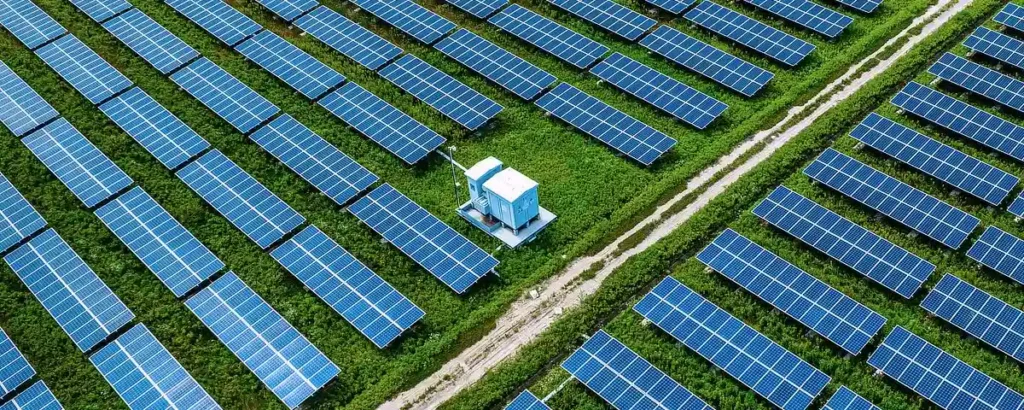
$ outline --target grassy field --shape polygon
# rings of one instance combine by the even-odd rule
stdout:
[[[931,318],[918,306],[927,290],[906,301],[758,219],[749,211],[777,185],[785,185],[938,265],[938,269],[924,287],[932,286],[946,273],[954,274],[1015,306],[1024,306],[1024,292],[1018,284],[967,259],[964,250],[951,251],[926,238],[909,236],[909,230],[826,188],[812,183],[801,171],[823,148],[832,145],[837,149],[921,189],[982,219],[983,226],[995,226],[1024,237],[1024,228],[1003,208],[993,208],[969,196],[954,194],[949,186],[869,149],[856,149],[856,141],[847,135],[854,125],[873,110],[1016,175],[1024,175],[1024,165],[899,113],[886,101],[911,78],[927,85],[934,77],[922,72],[947,48],[963,56],[966,48],[956,45],[979,24],[996,27],[988,18],[1004,4],[996,0],[977,3],[881,77],[827,115],[706,208],[657,247],[634,259],[614,274],[599,293],[528,348],[529,352],[491,372],[483,381],[445,405],[446,410],[484,408],[508,400],[524,386],[542,397],[555,390],[569,375],[557,365],[593,331],[602,327],[718,409],[771,408],[764,400],[653,326],[644,326],[641,317],[628,309],[666,272],[833,377],[833,384],[821,397],[825,399],[840,385],[848,386],[884,409],[915,409],[932,408],[930,403],[888,378],[876,378],[865,360],[874,349],[870,346],[859,357],[845,357],[844,352],[820,337],[807,337],[806,328],[775,310],[756,298],[718,274],[708,271],[693,256],[726,226],[736,230],[888,318],[883,336],[899,324],[1018,391],[1024,391],[1024,384],[1019,363],[936,318]],[[572,382],[546,402],[554,409],[605,409],[609,407],[580,383]],[[997,109],[996,104],[944,85],[939,89],[1017,123],[1024,123],[1022,114]]]
[[[341,367],[341,377],[308,403],[311,408],[370,408],[438,368],[449,357],[482,334],[509,303],[534,284],[560,270],[567,262],[606,241],[740,141],[781,118],[787,108],[803,101],[906,26],[933,1],[927,0],[888,2],[874,16],[859,16],[842,38],[830,43],[806,32],[799,35],[816,43],[818,50],[797,69],[788,69],[699,31],[677,19],[669,24],[774,71],[777,77],[758,97],[748,100],[731,93],[631,44],[618,40],[538,0],[521,2],[617,50],[727,102],[731,109],[706,131],[697,131],[567,65],[446,5],[427,4],[430,8],[679,140],[678,147],[648,170],[615,155],[611,150],[558,122],[436,52],[338,1],[326,3],[506,106],[494,125],[477,134],[467,133],[425,105],[308,36],[299,36],[250,0],[233,3],[245,13],[442,134],[458,146],[457,159],[467,166],[492,154],[541,183],[541,203],[560,217],[534,244],[514,251],[499,250],[501,278],[489,278],[460,298],[240,134],[228,126],[65,1],[43,0],[38,3],[62,24],[226,154],[399,289],[427,312],[426,318],[392,347],[379,351],[221,217],[7,33],[0,34],[0,57],[230,266],[241,277]],[[71,245],[218,401],[227,408],[274,408],[281,405],[258,381],[169,291],[8,132],[0,134],[0,169]],[[496,249],[497,243],[455,216],[449,169],[437,156],[415,167],[408,167],[228,48],[157,0],[137,0],[132,3],[295,117],[486,249]],[[6,266],[0,269],[0,322],[67,408],[104,409],[122,406],[120,400]]]

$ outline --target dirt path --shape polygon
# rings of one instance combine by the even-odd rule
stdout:
[[[488,371],[506,358],[510,357],[544,331],[567,310],[579,305],[584,298],[594,293],[605,279],[629,258],[645,250],[677,228],[734,182],[772,155],[776,150],[805,129],[830,109],[857,91],[872,79],[890,67],[901,57],[974,1],[972,0],[940,0],[923,15],[915,19],[910,26],[870,56],[851,68],[804,105],[792,108],[785,119],[773,128],[758,133],[688,182],[686,189],[658,208],[640,223],[595,255],[578,259],[558,275],[537,286],[538,297],[526,296],[512,304],[510,308],[496,323],[496,327],[478,342],[466,349],[428,378],[381,406],[378,410],[434,409],[457,393],[481,379]],[[761,147],[758,151],[706,189],[691,204],[671,215],[664,215],[674,205],[710,182],[720,173],[733,167],[734,163],[755,147]],[[656,223],[645,239],[628,250],[619,249],[624,240]],[[599,262],[603,262],[601,269],[590,279],[583,281],[576,280]],[[887,48],[901,44],[899,49],[881,61],[876,61]],[[802,120],[787,128],[783,127],[802,115]],[[867,65],[876,64],[865,71]]]

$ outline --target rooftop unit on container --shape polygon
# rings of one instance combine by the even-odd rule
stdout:
[[[494,157],[488,157],[464,172],[469,187],[470,199],[458,209],[459,214],[476,226],[513,248],[523,243],[531,241],[538,233],[556,218],[554,214],[539,206],[538,183],[512,168],[503,168],[503,163]]]

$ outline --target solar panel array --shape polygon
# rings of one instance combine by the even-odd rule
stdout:
[[[204,57],[188,65],[171,75],[172,80],[230,124],[243,133],[248,133],[278,113],[280,109],[217,65]]]
[[[634,11],[626,7],[609,0],[548,0],[554,5],[609,31],[629,40],[634,41],[656,25],[657,21]]]
[[[526,100],[532,100],[558,80],[555,76],[545,71],[466,29],[461,29],[435,44],[435,48],[452,58],[520,97]]]
[[[697,255],[697,259],[747,290],[853,355],[857,355],[882,327],[887,322],[884,317],[729,228]]]
[[[978,27],[973,34],[964,41],[964,45],[973,51],[1016,67],[1024,69],[1024,42],[984,27]]]
[[[98,104],[124,90],[132,86],[132,82],[74,36],[69,35],[60,38],[36,50],[36,54],[48,65],[87,99],[94,104]]]
[[[804,173],[813,179],[848,196],[853,199],[953,249],[958,249],[980,223],[979,219],[913,187],[893,178],[831,148],[829,148],[805,169]]]
[[[645,165],[650,165],[676,144],[676,140],[664,134],[605,103],[566,83],[561,83],[552,90],[538,99],[536,105],[555,116],[637,161]]]
[[[352,127],[365,135],[408,164],[415,164],[442,145],[446,139],[373,94],[353,82],[349,82],[336,91],[330,93],[317,102],[319,104]]]
[[[834,0],[838,3],[848,6],[857,10],[864,13],[871,13],[875,11],[881,4],[883,0]]]
[[[983,265],[1020,283],[1024,284],[1024,240],[1016,237],[998,228],[990,226],[985,230],[981,236],[967,252],[967,256]]]
[[[143,324],[137,324],[91,356],[90,360],[107,381],[130,408],[139,410],[156,408],[179,409],[217,409],[221,408]]]
[[[132,9],[104,23],[103,27],[155,68],[165,75],[170,73],[194,59],[199,57],[200,53],[180,39],[140,10]]]
[[[634,310],[663,330],[728,374],[734,377],[776,406],[786,409],[806,409],[830,381],[830,377],[820,371],[671,277],[667,277],[634,306]]]
[[[832,10],[808,0],[743,0],[747,3],[813,31],[831,38],[837,37],[853,22],[853,18]]]
[[[845,386],[841,386],[839,390],[832,396],[821,410],[881,410],[881,409],[849,389]]]
[[[38,381],[6,403],[0,406],[0,410],[63,410],[63,408],[43,381]]]
[[[614,53],[592,68],[590,72],[616,87],[700,129],[704,129],[728,108],[726,104],[683,83],[619,53]]]
[[[417,306],[316,227],[309,226],[273,251],[272,256],[307,287],[380,348],[386,347],[425,315],[424,311]]]
[[[249,18],[223,1],[215,0],[164,0],[167,4],[221,41],[229,46],[234,46],[262,29],[260,25]]]
[[[32,50],[67,33],[67,30],[30,0],[6,0],[0,4],[3,8],[0,14],[0,24],[12,34],[23,44],[28,48]]]
[[[951,274],[946,274],[921,303],[921,307],[1015,359],[1024,362],[1024,312]]]
[[[139,186],[112,200],[95,212],[98,217],[177,297],[181,297],[194,289],[225,267],[224,263],[196,238]]]
[[[509,3],[509,0],[446,0],[447,2],[468,13],[478,18],[482,19],[486,18]]]
[[[1024,128],[925,86],[912,81],[891,100],[892,104],[907,112],[927,120],[946,129],[994,149],[1020,161],[1024,161]]]
[[[943,409],[1019,409],[1024,407],[1024,397],[983,373],[905,329],[897,326],[868,360],[869,364]]]
[[[90,209],[128,187],[133,183],[132,179],[64,119],[64,117],[52,122],[21,140],[37,158],[79,199]]]
[[[785,187],[779,186],[752,211],[755,215],[874,281],[908,299],[913,295],[936,269],[934,265],[854,223]]]
[[[19,137],[47,122],[59,116],[59,113],[5,64],[0,60],[0,120],[15,136]]]
[[[673,14],[679,14],[695,4],[697,0],[648,0],[649,3]]]
[[[636,409],[663,409],[714,410],[710,406],[663,372],[601,329],[589,339],[560,365],[560,366],[617,409],[623,410]]]
[[[795,66],[816,49],[814,45],[804,41],[709,0],[702,2],[688,12],[683,16],[688,20],[702,27],[750,48],[789,66]]]
[[[5,397],[30,380],[36,373],[34,369],[5,332],[0,328],[0,398]]]
[[[550,410],[550,408],[528,390],[525,390],[515,398],[504,410]]]
[[[46,226],[46,222],[32,206],[3,174],[0,174],[0,253],[4,252]]]
[[[129,323],[135,316],[52,228],[48,229],[5,256],[5,261],[82,351],[88,351]]]
[[[498,265],[499,261],[391,186],[385,183],[358,200],[349,207],[350,212],[459,294],[463,293],[472,285]]]
[[[321,6],[294,21],[295,26],[311,35],[332,48],[369,69],[376,70],[404,52],[400,48],[325,6]]]
[[[267,8],[267,9],[287,22],[291,22],[303,14],[318,7],[320,3],[316,0],[257,0],[259,4]]]
[[[236,50],[308,98],[315,99],[345,81],[345,77],[296,46],[270,31],[264,30],[236,46]]]
[[[338,375],[340,369],[332,362],[257,294],[232,272],[228,272],[186,301],[188,307],[284,404],[293,409],[300,405],[313,394]]]
[[[646,36],[640,41],[641,45],[660,55],[674,62],[698,73],[724,86],[749,97],[757,93],[774,77],[772,73],[683,33],[673,28],[664,25],[658,27],[654,32]]]
[[[418,99],[426,103],[469,130],[475,130],[496,116],[503,108],[502,106],[415,56],[408,54],[381,69],[379,74]]]
[[[1024,7],[1018,5],[1013,3],[1009,3],[994,17],[994,21],[1020,31],[1024,30]]]
[[[305,222],[305,218],[293,209],[219,151],[214,149],[200,157],[177,172],[178,177],[215,209],[262,248],[266,249]]]
[[[210,147],[210,144],[187,125],[139,88],[135,87],[100,105],[100,109],[116,124],[169,169],[175,169]]]
[[[1008,209],[1011,213],[1015,215],[1019,218],[1024,218],[1024,192],[1022,192],[1020,196],[1017,197]]]
[[[1024,113],[1024,82],[1020,81],[996,71],[975,63],[951,53],[945,53],[936,63],[929,68],[930,73],[945,81],[949,82],[977,94],[988,98],[998,103]]]
[[[853,138],[898,160],[947,183],[961,190],[996,206],[1002,203],[1019,182],[1018,178],[965,153],[872,112],[850,134]]]
[[[457,27],[455,24],[410,0],[351,0],[354,5],[367,11],[425,44],[432,44]]]
[[[583,69],[587,68],[607,53],[609,48],[528,9],[517,4],[513,4],[497,14],[488,19],[490,23],[520,39],[533,45],[576,67]]]
[[[101,23],[119,13],[132,8],[132,5],[125,0],[70,0],[72,4],[87,15],[96,22]]]

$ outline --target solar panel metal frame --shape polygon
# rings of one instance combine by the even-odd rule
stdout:
[[[4,260],[82,352],[87,352],[128,324],[136,316],[53,229],[48,229],[6,255]],[[59,267],[51,265],[55,261],[60,262]]]
[[[841,4],[850,7],[860,12],[867,14],[873,13],[882,3],[882,0],[833,0]]]
[[[448,3],[480,19],[485,19],[500,9],[509,4],[509,0],[444,0]]]
[[[88,208],[93,207],[131,186],[134,182],[129,176],[62,117],[25,137],[21,140],[37,158]]]
[[[993,19],[996,22],[1013,29],[1020,31],[1024,31],[1024,7],[1011,2],[1006,5]]]
[[[207,410],[222,409],[212,398],[143,324],[137,324],[91,355],[90,361],[114,389],[129,408],[140,410],[156,408]]]
[[[967,252],[968,257],[989,268],[1019,283],[1024,284],[1024,240],[993,226],[989,226]]]
[[[697,255],[697,259],[730,280],[854,356],[858,355],[888,321],[884,317],[735,231],[727,229]]]
[[[535,12],[517,4],[513,4],[488,19],[488,22],[502,30],[580,69],[586,69],[610,51],[608,47],[578,33]]]
[[[684,14],[684,18],[704,28],[758,52],[788,66],[795,67],[816,49],[816,46],[714,2],[710,0],[705,0]]]
[[[21,137],[32,130],[59,116],[59,113],[19,76],[0,60],[0,120],[9,131],[17,137]]]
[[[0,24],[5,28],[30,50],[34,50],[42,45],[60,37],[68,32],[65,28],[30,0],[5,0],[0,6],[0,12]]]
[[[1019,218],[1017,219],[1024,218],[1024,192],[1022,192],[1014,201],[1008,208],[1008,211]]]
[[[250,36],[263,29],[263,27],[222,0],[164,0],[168,5],[216,38],[230,47],[233,47]]]
[[[550,410],[550,407],[545,404],[528,390],[525,390],[516,397],[516,398],[505,407],[504,410]]]
[[[804,174],[819,182],[892,219],[952,249],[959,249],[981,222],[978,218],[844,154],[829,148],[804,170]]]
[[[919,394],[941,408],[948,409],[989,408],[996,409],[1020,409],[1024,404],[1024,397],[992,378],[898,325],[868,359],[868,364],[890,376],[896,381]],[[980,393],[986,396],[995,395],[998,401],[980,400]],[[922,390],[917,387],[922,382],[928,383]],[[927,367],[921,364],[925,362],[930,363]],[[969,390],[957,385],[966,386]]]
[[[458,294],[465,293],[469,288],[497,266],[498,260],[391,186],[385,183],[350,205],[348,211],[391,243]]]
[[[26,389],[19,393],[4,404],[0,406],[0,410],[63,410],[63,407],[42,380],[36,382]]]
[[[979,53],[1004,63],[1011,65],[1020,69],[1024,69],[1024,41],[1018,40],[1009,36],[992,30],[985,27],[979,27],[962,43],[975,53]]]
[[[328,94],[318,101],[320,105],[352,127],[372,140],[408,164],[415,164],[445,143],[446,139],[419,122],[353,82],[348,82],[339,89]]]
[[[130,80],[73,35],[66,35],[36,50],[36,55],[85,98],[94,104],[98,104],[135,85]]]
[[[99,106],[101,111],[167,168],[173,170],[201,153],[210,147],[210,143],[200,136],[195,131],[137,86],[107,101]]]
[[[325,6],[320,6],[292,22],[294,26],[311,35],[330,47],[355,61],[361,65],[375,71],[403,53],[403,50],[369,30]]]
[[[200,56],[200,53],[151,18],[139,9],[132,9],[103,23],[104,28],[148,63],[162,73],[166,75],[174,71]]]
[[[841,386],[831,397],[821,410],[883,410],[857,394],[845,386]]]
[[[212,207],[260,247],[265,250],[304,223],[306,219],[254,178],[215,148],[179,170],[177,176]]]
[[[633,310],[728,374],[736,379],[773,404],[784,409],[806,409],[830,382],[831,378],[792,353],[671,277],[667,277],[634,306]],[[774,362],[769,364],[758,361],[759,356],[769,358]],[[785,374],[774,368],[786,368]],[[752,368],[757,364],[762,371]],[[742,345],[736,344],[736,340],[742,341]]]
[[[676,140],[660,132],[644,123],[566,83],[561,83],[551,91],[540,97],[535,104],[549,113],[647,167],[675,146]]]
[[[379,180],[377,176],[288,114],[284,114],[259,129],[251,135],[252,139],[265,150],[287,166],[297,174],[339,205],[344,205]]]
[[[986,292],[951,274],[946,274],[923,300],[920,305],[925,310],[1020,362],[1024,362],[1024,312]]]
[[[936,266],[849,220],[781,185],[753,209],[753,214],[864,276],[908,299],[912,297],[935,270]]]
[[[97,23],[101,23],[120,13],[133,7],[132,5],[125,0],[69,0],[73,5],[88,16]]]
[[[392,343],[414,324],[424,317],[425,312],[383,279],[312,224],[272,251],[270,255],[375,345],[382,349]]]
[[[673,410],[677,409],[698,410],[713,410],[713,408],[651,363],[603,330],[599,330],[562,363],[561,367],[615,408],[623,410],[635,409],[650,409]]]
[[[4,330],[0,328],[0,398],[7,396],[32,379],[36,372],[34,369]]]
[[[836,38],[853,22],[853,18],[832,10],[808,0],[744,0],[746,3],[805,28],[830,38]]]
[[[676,15],[680,14],[695,4],[698,0],[645,0],[649,3],[663,10]]]
[[[436,43],[434,48],[527,101],[531,101],[558,80],[555,76],[493,43],[465,29],[460,29]]]
[[[309,99],[314,100],[345,81],[345,77],[333,69],[279,36],[268,30],[264,30],[235,46],[235,50],[279,79]]]
[[[728,105],[675,79],[626,56],[616,52],[590,69],[591,73],[619,89],[624,91],[699,129],[704,129],[727,109]]]
[[[281,111],[278,107],[207,58],[203,57],[178,70],[170,78],[187,92],[224,120],[243,133],[248,133]]]
[[[572,14],[604,29],[628,40],[633,41],[640,37],[656,25],[657,21],[610,0],[547,0],[552,4]]]
[[[257,0],[258,3],[286,22],[291,22],[306,13],[320,6],[318,0]]]
[[[378,74],[413,96],[469,130],[475,130],[484,125],[504,109],[501,105],[424,61],[410,54],[406,54],[394,62],[379,70]]]
[[[4,175],[0,173],[0,253],[4,252],[45,227],[47,223],[35,209]]]
[[[694,38],[663,24],[641,40],[640,44],[651,51],[747,97],[752,97],[768,84],[774,77],[773,73]]]
[[[241,361],[289,408],[295,409],[339,374],[339,368],[233,272],[228,272],[187,300],[186,305],[229,350]],[[251,347],[255,341],[260,345],[258,349]],[[294,363],[303,358],[306,363]],[[288,376],[280,374],[283,369]],[[274,363],[270,362],[270,358],[276,359]]]
[[[958,86],[1002,105],[1024,113],[1024,82],[958,56],[947,52],[934,64],[927,71],[942,80]]]
[[[351,0],[352,4],[370,13],[421,42],[430,45],[446,35],[457,27],[454,23],[416,3],[410,0]]]
[[[199,286],[225,267],[224,263],[140,187],[136,187],[109,202],[95,212],[97,216],[165,286],[171,290],[176,297],[181,297]]]

